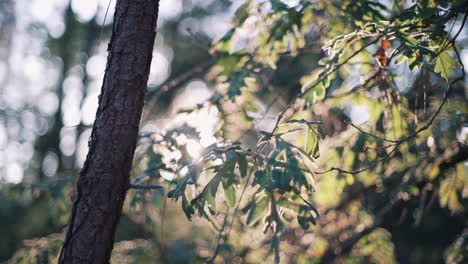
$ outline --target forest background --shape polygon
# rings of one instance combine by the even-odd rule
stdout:
[[[467,198],[468,194],[467,164],[468,140],[465,65],[468,61],[468,32],[465,28],[467,9],[465,1],[430,0],[418,1],[278,1],[240,1],[162,0],[160,4],[157,34],[138,146],[131,176],[134,186],[158,185],[157,189],[134,189],[129,192],[117,233],[112,263],[180,263],[213,261],[217,263],[258,263],[262,260],[290,263],[332,262],[357,263],[461,263],[468,258]],[[0,5],[0,200],[0,260],[15,263],[56,263],[71,208],[75,184],[86,155],[105,67],[115,1],[43,0],[23,1],[1,0]]]

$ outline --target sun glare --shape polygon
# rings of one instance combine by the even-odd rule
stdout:
[[[193,158],[197,160],[198,159],[202,156],[201,155],[203,148],[201,144],[197,141],[192,139],[188,139],[186,144],[189,155]]]

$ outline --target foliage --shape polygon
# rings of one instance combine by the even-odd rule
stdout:
[[[242,113],[257,111],[263,89],[269,89],[264,77],[274,79],[282,67],[281,60],[288,57],[299,58],[312,49],[320,46],[323,52],[319,60],[309,62],[310,72],[297,77],[301,80],[302,87],[294,93],[286,106],[280,110],[271,132],[261,131],[254,150],[243,148],[242,144],[229,141],[229,135],[221,133],[217,143],[207,147],[200,159],[182,159],[171,161],[178,164],[168,195],[169,199],[182,200],[182,208],[189,221],[195,213],[211,222],[220,233],[216,253],[220,243],[227,243],[235,217],[240,217],[240,225],[253,226],[263,225],[263,233],[272,232],[266,240],[277,263],[280,258],[280,237],[286,233],[289,226],[299,226],[306,231],[316,225],[321,211],[328,206],[332,210],[333,199],[339,201],[334,210],[347,212],[357,218],[365,232],[346,231],[349,244],[339,255],[333,254],[334,246],[330,241],[322,259],[328,261],[341,256],[357,254],[372,259],[375,253],[386,263],[395,262],[393,250],[384,253],[377,248],[377,239],[393,247],[387,233],[376,230],[380,227],[392,228],[388,223],[383,223],[385,216],[399,209],[403,202],[406,207],[419,200],[420,206],[416,211],[415,224],[421,224],[426,206],[428,192],[434,197],[440,195],[440,207],[447,207],[454,213],[463,213],[467,198],[461,193],[466,189],[465,168],[459,161],[441,168],[452,157],[465,156],[459,152],[449,150],[439,159],[436,149],[442,149],[454,144],[463,146],[467,141],[458,143],[455,135],[438,139],[435,134],[448,129],[458,131],[466,118],[463,114],[453,118],[449,127],[442,128],[439,119],[442,114],[450,111],[446,105],[448,93],[462,80],[460,70],[461,62],[455,41],[460,32],[453,32],[444,26],[467,13],[462,1],[418,1],[409,7],[401,1],[384,4],[368,1],[302,1],[296,5],[273,1],[247,1],[239,8],[233,21],[234,25],[214,46],[212,52],[217,58],[219,88],[208,101],[190,112],[213,106],[221,113],[234,102]],[[316,120],[316,108],[328,103],[345,111],[351,107],[350,102],[366,106],[369,112],[368,126],[371,134],[351,123],[349,132],[341,133],[338,143],[325,140],[321,121]],[[418,125],[420,105],[414,105],[422,95],[412,95],[414,88],[401,87],[396,83],[405,67],[415,72],[434,90],[438,85],[448,90],[442,97],[432,96],[426,104],[435,104],[431,116],[423,118],[424,125]],[[336,199],[327,198],[334,190],[326,190],[327,181],[338,186]],[[223,125],[220,131],[226,131],[230,121],[222,116]],[[352,87],[350,81],[361,75],[361,83]],[[245,42],[242,31],[254,31]],[[260,121],[247,115],[245,121],[253,123]],[[328,148],[324,156],[320,150],[323,143]],[[225,215],[223,223],[217,223],[216,217]],[[453,98],[453,104],[461,103],[459,98]],[[352,122],[353,118],[347,117],[343,122]],[[314,190],[325,188],[315,196]],[[247,189],[250,197],[242,198]],[[380,199],[369,202],[374,196]],[[242,47],[237,46],[240,41],[244,42]],[[365,241],[373,241],[368,247]],[[186,173],[180,173],[185,166]]]

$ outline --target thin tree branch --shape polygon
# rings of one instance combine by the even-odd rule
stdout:
[[[129,189],[138,189],[145,190],[154,189],[152,190],[157,189],[163,189],[163,186],[159,185],[142,185],[130,184],[129,187]]]
[[[209,60],[196,66],[189,70],[183,73],[171,80],[166,82],[165,84],[159,86],[148,93],[147,98],[147,104],[145,107],[145,111],[141,120],[145,120],[147,116],[151,111],[157,103],[157,99],[164,93],[178,86],[187,81],[195,75],[202,73],[206,71],[215,64],[214,60],[210,58]]]
[[[382,35],[380,35],[374,40],[363,46],[342,62],[336,65],[334,69],[326,74],[321,78],[316,81],[313,85],[302,92],[297,94],[291,100],[288,104],[279,114],[276,121],[275,125],[272,130],[272,133],[274,133],[278,127],[280,122],[287,111],[297,100],[305,95],[333,73],[337,71],[339,69],[350,60],[356,56],[368,47],[374,44],[379,41],[382,37]]]
[[[337,171],[342,173],[357,174],[373,168],[391,156],[403,142],[407,141],[415,137],[422,132],[428,129],[433,123],[447,101],[455,83],[465,79],[465,69],[458,50],[455,44],[456,37],[459,35],[463,28],[467,18],[468,13],[465,13],[462,25],[454,37],[450,42],[454,49],[458,61],[462,69],[462,76],[455,79],[450,82],[442,100],[442,101],[428,122],[414,132],[397,140],[389,139],[385,138],[366,132],[352,123],[347,123],[364,134],[386,142],[394,143],[386,147],[394,146],[390,152],[389,152],[383,157],[379,159],[366,168],[353,171],[350,171],[339,168],[333,167],[325,171],[319,172],[314,172],[317,174],[323,174],[332,171]],[[295,103],[296,100],[304,95],[310,90],[312,89],[332,73],[339,69],[343,65],[368,46],[378,41],[382,37],[380,37],[372,42],[364,46],[344,61],[336,66],[336,68],[320,79],[312,86],[303,92],[300,93],[293,98],[288,105],[279,115],[272,133],[276,130],[283,116],[290,106]],[[392,57],[402,50],[392,53]]]
[[[414,166],[419,165],[421,161],[426,158],[421,158],[420,160],[416,160],[409,164],[399,172],[399,173],[384,179],[382,183],[376,183],[368,186],[362,187],[352,192],[348,192],[348,195],[344,197],[338,205],[330,208],[326,209],[324,215],[331,211],[335,211],[344,209],[352,202],[359,199],[364,196],[376,191],[380,186],[384,186],[388,189],[396,185],[400,186],[405,181],[401,180],[407,171],[407,170]],[[443,153],[436,154],[436,156],[441,156],[446,157],[438,165],[438,169],[442,172],[448,169],[453,167],[460,162],[465,162],[468,158],[468,146],[460,143],[453,146]],[[416,182],[415,185],[427,184],[428,183],[425,179],[423,182]],[[432,196],[431,200],[435,199]],[[430,206],[425,207],[430,209]],[[437,185],[434,187],[438,188]],[[428,203],[431,205],[431,202]],[[446,154],[450,153],[450,155]]]
[[[450,42],[454,45],[455,43],[455,41],[458,37],[464,27],[466,21],[468,16],[468,12],[467,13],[466,11],[468,11],[468,7],[465,9],[465,13],[464,15],[461,26],[458,31],[451,40]]]
[[[226,233],[226,238],[229,238],[229,235],[233,225],[234,219],[236,216],[245,193],[250,181],[250,179],[254,173],[255,170],[257,165],[255,163],[254,165],[250,171],[243,189],[239,198],[239,201],[233,213],[232,220]],[[205,264],[212,263],[218,254],[219,253],[219,249],[221,245],[221,238],[225,228],[228,222],[228,213],[226,213],[226,215],[224,219],[222,228],[219,233],[218,236],[216,247],[214,251],[212,256],[209,259],[205,261]]]
[[[212,256],[204,262],[206,263],[204,264],[211,263],[212,263],[217,256],[218,254],[221,243],[222,235],[223,237],[224,230],[227,225],[228,222],[229,210],[228,210],[225,215],[223,222],[223,224],[218,234],[216,245],[215,249]]]
[[[442,101],[436,111],[428,122],[413,133],[402,138],[398,140],[393,140],[379,137],[370,133],[364,131],[358,127],[350,123],[350,125],[366,135],[371,136],[380,140],[393,143],[395,144],[393,149],[383,157],[373,163],[369,166],[363,169],[352,171],[345,170],[340,168],[333,167],[325,171],[319,172],[314,172],[317,174],[323,174],[332,171],[337,171],[342,173],[353,174],[358,174],[365,171],[373,168],[385,160],[403,143],[415,137],[422,132],[428,129],[432,125],[434,121],[441,111],[442,108],[445,104],[451,91],[454,84],[459,81],[464,79],[464,66],[463,69],[463,75],[460,77],[452,81],[447,90]]]
[[[395,140],[384,138],[379,137],[370,133],[366,132],[351,123],[350,125],[366,135],[371,136],[380,140],[396,144],[394,148],[382,158],[376,161],[372,164],[366,168],[354,171],[349,171],[339,168],[333,167],[325,171],[321,172],[314,172],[317,174],[323,174],[332,171],[337,171],[343,173],[353,174],[357,174],[362,172],[373,168],[380,163],[387,159],[402,143],[411,139],[417,136],[417,135],[431,127],[431,126],[447,101],[450,94],[454,86],[457,82],[465,79],[465,68],[463,63],[459,52],[455,44],[455,38],[451,42],[453,47],[458,61],[461,67],[462,72],[461,76],[451,81],[445,93],[442,101],[439,105],[435,112],[427,123],[423,126],[418,129],[413,133],[399,139],[400,140]],[[460,32],[464,26],[464,22],[458,31]],[[466,13],[463,21],[466,21],[467,14]]]
[[[101,31],[100,32],[98,41],[97,46],[98,47],[99,47],[102,37],[102,36],[104,29],[105,24],[108,13],[112,0],[108,0],[108,3],[105,13],[101,27]]]
[[[375,138],[382,141],[393,143],[397,143],[400,141],[398,140],[393,140],[377,136],[377,135],[364,131],[363,129],[355,125],[350,122],[344,121],[347,124],[353,127],[359,131],[363,134],[364,134],[371,137]]]
[[[337,171],[341,173],[352,174],[358,174],[371,169],[377,166],[377,165],[385,160],[391,156],[396,150],[401,143],[403,143],[403,141],[396,144],[395,144],[394,148],[383,157],[377,160],[367,167],[365,168],[353,171],[350,171],[339,168],[333,167],[325,171],[317,172],[313,172],[316,174],[323,174],[327,173],[331,171]]]

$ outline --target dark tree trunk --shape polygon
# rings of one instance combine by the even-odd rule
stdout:
[[[90,149],[79,179],[77,183],[77,191],[65,239],[58,263],[108,263],[112,251],[115,233],[129,185],[129,178],[146,91],[147,82],[152,58],[152,52],[155,37],[159,0],[117,0],[112,36],[108,48],[109,54],[95,122],[90,140]]]

